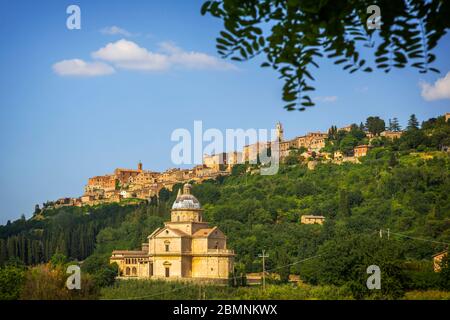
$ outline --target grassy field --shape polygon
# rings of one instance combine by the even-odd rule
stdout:
[[[267,285],[266,290],[262,290],[261,286],[251,286],[235,288],[223,285],[202,285],[186,282],[172,282],[149,280],[123,280],[115,282],[114,286],[101,289],[101,299],[148,299],[163,300],[180,299],[193,300],[204,299],[223,300],[246,299],[252,300],[265,299],[283,299],[287,300],[291,299],[295,300],[304,299],[352,299],[350,292],[331,286],[312,286],[301,284]]]
[[[301,283],[295,284],[268,284],[264,292],[261,286],[252,286],[233,288],[228,286],[212,285],[201,285],[188,282],[178,282],[174,281],[170,282],[153,280],[121,280],[116,282],[113,286],[101,289],[101,299],[140,300],[173,300],[177,299],[188,300],[199,300],[203,299],[216,300],[262,300],[266,299],[271,300],[352,300],[353,298],[350,291],[344,287],[326,286],[313,286]],[[414,300],[450,300],[450,292],[439,291],[435,290],[427,291],[411,291],[406,293],[403,299]]]

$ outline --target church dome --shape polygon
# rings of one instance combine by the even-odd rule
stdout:
[[[172,206],[172,209],[177,209],[181,210],[190,209],[201,209],[201,207],[200,203],[196,197],[191,194],[191,190],[192,186],[189,184],[185,184],[183,188],[183,193],[181,194],[180,189],[176,199]]]

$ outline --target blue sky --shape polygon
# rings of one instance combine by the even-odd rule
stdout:
[[[369,74],[360,73],[349,75],[328,61],[321,61],[319,70],[314,70],[317,106],[304,112],[287,112],[282,108],[281,93],[282,84],[273,70],[259,68],[260,60],[232,64],[217,57],[215,49],[215,39],[221,28],[220,20],[199,14],[202,1],[185,1],[38,1],[2,1],[0,5],[0,33],[3,44],[0,53],[0,144],[2,152],[0,159],[0,224],[23,214],[30,217],[35,204],[65,196],[80,196],[88,177],[108,173],[117,167],[134,167],[140,159],[144,164],[144,168],[161,171],[174,166],[169,155],[175,143],[170,140],[171,132],[179,127],[192,130],[194,120],[202,120],[204,128],[273,128],[277,120],[283,123],[286,137],[291,137],[315,130],[325,130],[332,124],[339,126],[362,121],[369,115],[378,115],[385,119],[396,117],[404,124],[410,114],[415,113],[421,121],[450,111],[450,99],[426,100],[421,96],[420,81],[432,85],[450,71],[450,36],[446,36],[435,51],[438,57],[435,65],[442,73],[421,75],[413,69],[395,70],[387,75],[380,71]],[[81,7],[81,30],[68,30],[66,26],[66,7],[75,3]],[[137,65],[116,56],[119,43],[145,57]],[[98,76],[67,76],[73,69],[73,59],[90,64],[87,68]],[[58,69],[55,64],[69,60]]]

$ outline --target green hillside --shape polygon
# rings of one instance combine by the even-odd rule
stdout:
[[[357,298],[368,294],[364,284],[367,278],[366,267],[377,264],[383,272],[383,286],[380,294],[384,297],[401,297],[406,290],[450,289],[448,266],[440,274],[432,271],[432,255],[445,250],[450,242],[450,153],[441,151],[448,138],[450,124],[434,119],[424,123],[421,129],[411,127],[400,140],[391,142],[380,138],[377,144],[359,164],[346,163],[342,165],[319,163],[314,170],[309,170],[301,158],[290,158],[289,164],[281,165],[279,172],[272,176],[259,175],[256,165],[237,165],[230,176],[193,185],[193,193],[204,207],[204,218],[212,225],[217,225],[228,236],[228,247],[236,251],[236,274],[261,271],[261,262],[258,256],[264,248],[269,255],[265,265],[268,270],[279,275],[278,282],[286,282],[289,274],[297,274],[308,285],[336,286],[346,288]],[[169,219],[170,208],[181,185],[176,185],[172,192],[163,189],[158,200],[131,206],[109,205],[87,208],[61,208],[37,213],[33,219],[16,221],[0,227],[0,263],[4,264],[13,257],[28,264],[35,264],[47,261],[57,252],[73,259],[83,260],[93,274],[106,265],[112,249],[137,249],[153,230]],[[326,219],[324,226],[300,224],[300,216],[306,214],[323,215]]]

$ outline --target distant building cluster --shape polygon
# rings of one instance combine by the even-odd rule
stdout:
[[[113,173],[89,178],[82,196],[77,198],[62,198],[55,201],[51,207],[93,205],[112,202],[120,202],[124,199],[139,199],[146,200],[158,195],[160,190],[164,188],[171,190],[175,184],[184,183],[193,181],[198,182],[223,176],[229,175],[235,165],[243,163],[258,163],[258,156],[273,146],[274,141],[259,142],[243,146],[242,151],[225,152],[203,156],[203,163],[190,169],[171,168],[163,172],[144,170],[141,162],[138,163],[137,169],[116,168]],[[323,151],[329,134],[318,131],[299,136],[289,140],[284,140],[284,132],[282,124],[278,122],[276,126],[276,141],[279,145],[279,158],[281,163],[294,151],[301,151],[300,155],[308,164],[308,169],[314,169],[318,159],[330,161],[335,163],[350,162],[358,163],[358,158],[367,155],[371,145],[360,145],[355,147],[351,156],[343,155],[339,150],[332,154]],[[400,138],[402,131],[384,131],[379,135],[389,139]],[[352,125],[337,129],[348,132],[352,130]],[[370,141],[376,138],[366,131],[366,136]]]
[[[55,207],[93,205],[104,203],[120,202],[125,199],[138,199],[147,200],[154,196],[157,196],[161,189],[165,188],[171,191],[174,185],[178,183],[186,183],[190,181],[201,182],[207,179],[211,179],[230,174],[231,165],[223,167],[212,163],[195,166],[194,168],[188,169],[173,168],[161,173],[152,171],[144,170],[142,163],[138,163],[137,169],[129,169],[119,168],[115,169],[113,174],[102,175],[89,178],[82,197],[76,198],[62,198],[57,200],[54,204]]]

